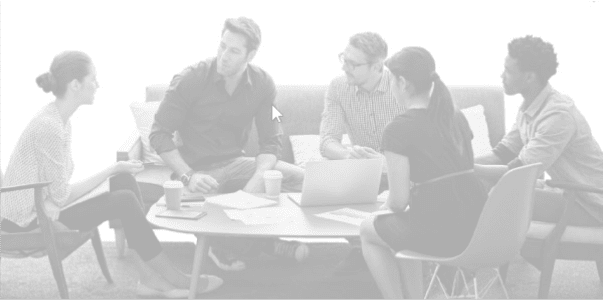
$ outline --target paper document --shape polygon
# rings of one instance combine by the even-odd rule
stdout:
[[[342,208],[337,210],[316,214],[316,216],[323,218],[342,222],[350,224],[359,226],[363,221],[371,215],[371,213],[354,209],[348,208]]]
[[[234,193],[223,194],[206,198],[206,202],[226,207],[237,209],[247,209],[263,207],[267,206],[276,205],[277,201],[270,200],[259,197],[248,193],[241,190]]]
[[[71,203],[61,208],[61,210],[64,210],[70,207],[101,195],[110,191],[110,187],[109,180],[107,179],[89,192],[85,194]]]
[[[232,220],[238,220],[242,221],[245,225],[258,225],[279,223],[289,218],[287,210],[283,208],[279,207],[268,207],[264,208],[250,209],[246,210],[230,209],[224,210],[225,214]]]

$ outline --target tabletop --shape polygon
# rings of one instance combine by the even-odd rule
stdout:
[[[363,211],[370,212],[378,210],[382,203],[378,202],[371,204],[359,204],[327,206],[300,207],[290,199],[284,192],[280,197],[277,205],[269,207],[276,207],[279,214],[284,214],[279,223],[255,225],[247,225],[238,220],[231,220],[224,211],[226,207],[210,203],[205,203],[201,206],[195,206],[182,209],[206,211],[207,215],[197,220],[178,219],[155,217],[156,214],[166,209],[165,206],[161,206],[157,203],[164,203],[164,198],[152,206],[147,216],[148,221],[155,226],[160,228],[179,232],[210,236],[235,236],[258,237],[326,238],[349,237],[359,237],[359,226],[333,220],[325,219],[314,215],[316,214],[331,211],[346,207]],[[261,198],[264,194],[255,194]]]

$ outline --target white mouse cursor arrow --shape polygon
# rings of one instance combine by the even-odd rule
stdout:
[[[277,121],[280,123],[281,122],[280,117],[282,117],[282,115],[273,105],[272,107],[272,120],[277,119]]]

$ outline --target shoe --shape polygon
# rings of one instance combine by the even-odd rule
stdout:
[[[309,248],[306,244],[294,241],[290,241],[276,240],[273,245],[273,254],[279,256],[295,259],[297,262],[301,262],[306,259],[309,255]]]
[[[335,275],[340,276],[354,274],[364,270],[368,270],[368,266],[367,266],[362,253],[362,249],[359,247],[354,247],[350,252],[347,257],[336,266],[334,272]]]
[[[217,289],[224,283],[223,279],[213,275],[201,275],[200,278],[206,278],[208,282],[206,288],[202,291],[196,293],[197,295],[202,294],[208,293]]]
[[[246,264],[242,261],[234,258],[228,257],[226,255],[219,252],[214,253],[212,247],[209,247],[208,255],[217,267],[224,271],[241,271],[246,269]]]
[[[190,290],[184,289],[174,289],[167,291],[162,291],[154,289],[145,285],[139,281],[137,287],[136,293],[137,297],[146,298],[159,298],[174,299],[178,299],[187,298]],[[210,286],[208,282],[208,288]]]

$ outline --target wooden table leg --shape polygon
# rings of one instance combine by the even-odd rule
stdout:
[[[193,264],[193,268],[191,278],[191,283],[189,293],[189,299],[196,299],[196,293],[198,286],[198,282],[202,267],[204,261],[207,256],[208,248],[207,238],[201,235],[196,235],[197,239],[196,247],[195,252]]]

